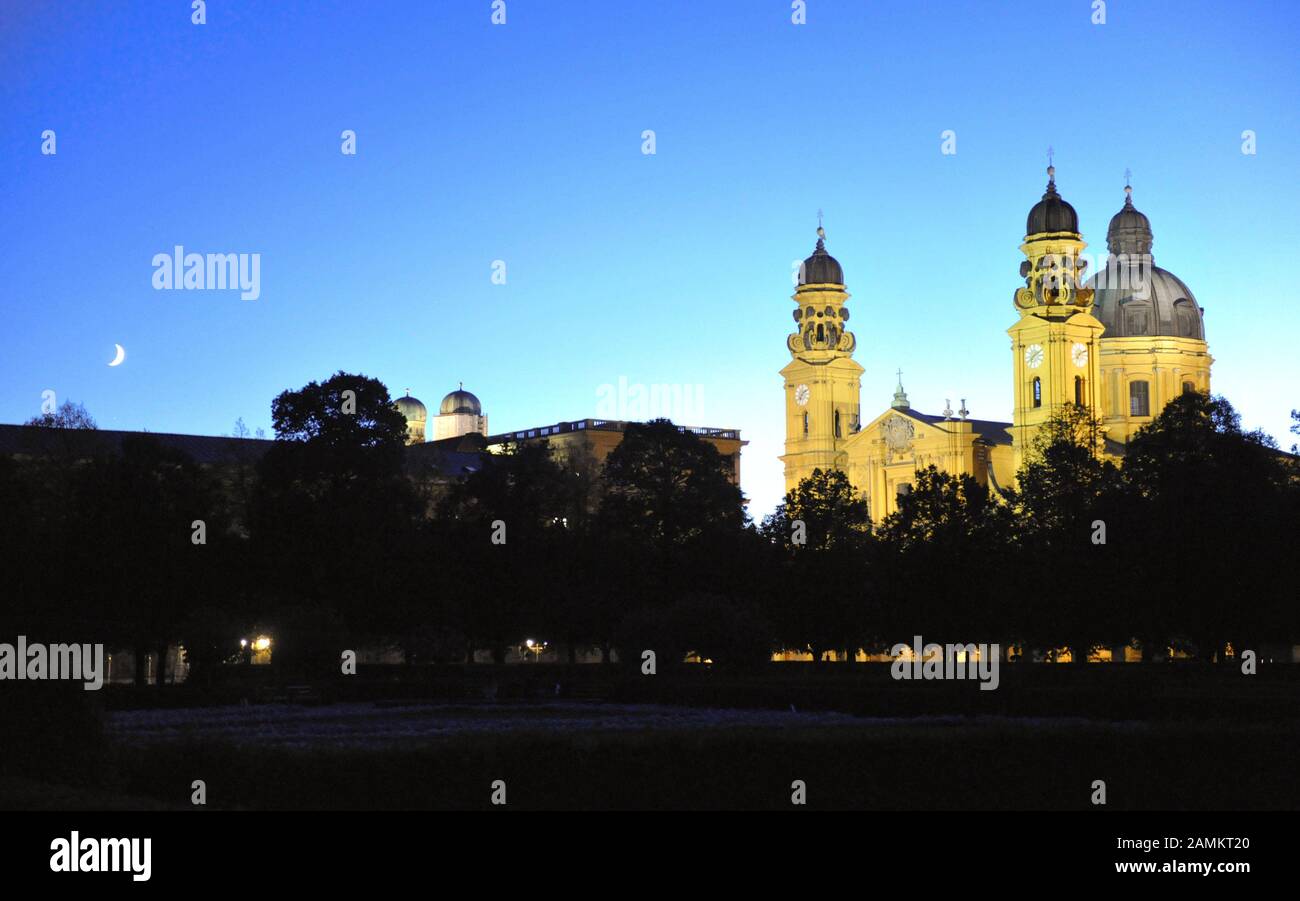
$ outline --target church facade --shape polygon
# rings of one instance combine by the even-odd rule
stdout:
[[[1089,277],[1077,212],[1058,194],[1051,166],[1046,191],[1030,211],[1020,249],[1024,256],[1012,302],[1016,317],[1007,330],[1011,349],[1012,415],[1009,422],[970,419],[964,403],[955,413],[950,404],[940,413],[924,413],[912,407],[900,379],[890,407],[876,414],[863,413],[860,398],[861,365],[853,358],[858,344],[849,328],[849,297],[841,264],[825,250],[825,232],[819,227],[815,252],[803,262],[793,300],[796,329],[786,338],[790,361],[783,369],[786,423],[784,474],[787,493],[817,469],[842,471],[868,501],[872,518],[877,521],[898,509],[898,496],[910,491],[917,470],[932,465],[951,474],[966,473],[996,491],[1011,486],[1038,429],[1069,403],[1088,407],[1105,426],[1107,454],[1122,458],[1125,443],[1182,391],[1209,391],[1212,360],[1205,338],[1203,311],[1186,285],[1172,273],[1154,266],[1151,250],[1153,237],[1149,219],[1134,207],[1128,186],[1123,207],[1112,219],[1107,232],[1108,254],[1105,269]]]

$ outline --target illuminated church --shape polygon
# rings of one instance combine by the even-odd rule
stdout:
[[[916,471],[932,465],[951,473],[967,473],[994,489],[1010,487],[1038,428],[1068,403],[1087,405],[1105,426],[1105,453],[1119,458],[1127,441],[1181,391],[1209,391],[1212,360],[1205,339],[1202,309],[1183,281],[1152,263],[1153,236],[1149,219],[1134,207],[1128,186],[1123,208],[1110,220],[1106,268],[1089,278],[1077,213],[1058,193],[1051,166],[1046,191],[1028,213],[1020,269],[1023,285],[1014,290],[1012,301],[1017,317],[1009,329],[1014,403],[1011,422],[969,419],[965,404],[933,415],[912,408],[900,379],[890,408],[864,417],[860,402],[861,365],[854,359],[856,340],[849,328],[849,297],[841,264],[825,250],[825,232],[819,228],[815,251],[802,263],[793,314],[797,329],[786,338],[791,360],[781,371],[786,399],[785,484],[788,492],[817,468],[841,470],[867,499],[876,522],[897,509],[897,498],[910,490]]]

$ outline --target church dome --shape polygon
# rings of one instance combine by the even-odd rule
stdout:
[[[406,396],[397,399],[394,404],[407,420],[425,420],[427,417],[427,409],[425,405],[416,398],[412,397],[408,392]]]
[[[1105,327],[1102,338],[1164,336],[1205,340],[1203,313],[1191,291],[1181,279],[1166,270],[1150,265],[1144,267],[1134,262],[1118,262],[1093,276],[1089,283],[1095,290],[1093,314]]]
[[[1106,327],[1101,338],[1132,337],[1177,337],[1205,340],[1203,312],[1190,289],[1182,280],[1167,270],[1155,266],[1149,253],[1153,238],[1148,218],[1133,207],[1130,192],[1127,188],[1125,206],[1112,218],[1108,234],[1108,243],[1111,253],[1103,270],[1097,272],[1087,284],[1095,290],[1093,314]]]
[[[800,270],[800,285],[830,284],[839,285],[844,285],[843,270],[838,261],[825,250],[824,239],[824,230],[819,227],[818,232],[818,240],[813,254],[804,261]]]
[[[450,393],[442,400],[440,407],[440,415],[460,414],[481,415],[481,405],[477,397],[471,393],[464,390],[463,386],[457,390]]]
[[[1026,236],[1045,233],[1069,232],[1077,234],[1079,230],[1077,212],[1057,192],[1054,180],[1054,167],[1049,166],[1048,170],[1049,180],[1046,191],[1039,202],[1031,209],[1027,217]]]

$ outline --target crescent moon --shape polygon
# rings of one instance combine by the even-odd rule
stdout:
[[[111,367],[115,367],[121,364],[124,360],[126,356],[126,350],[119,344],[115,344],[116,352],[115,358],[108,364]]]

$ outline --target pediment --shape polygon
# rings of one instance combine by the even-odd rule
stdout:
[[[894,408],[889,408],[867,423],[846,441],[845,451],[863,442],[884,440],[893,452],[905,453],[920,434],[933,424],[918,416],[913,411]]]

